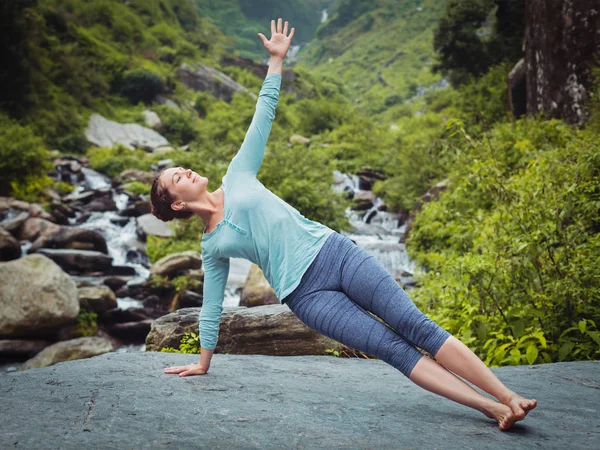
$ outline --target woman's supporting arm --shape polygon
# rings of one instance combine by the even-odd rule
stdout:
[[[229,259],[214,258],[203,252],[202,255],[203,259],[204,279],[203,292],[204,296],[199,318],[199,327],[201,352],[199,365],[208,370],[212,356],[218,340],[219,330],[222,311],[222,305],[226,283],[229,274],[230,264]]]

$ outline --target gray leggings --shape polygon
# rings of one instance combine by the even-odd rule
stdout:
[[[328,238],[315,259],[304,274],[298,287],[282,300],[302,322],[312,329],[351,348],[373,355],[395,367],[407,377],[423,355],[416,347],[422,348],[434,356],[442,345],[451,335],[418,309],[412,300],[377,259],[359,247],[344,235],[334,232]],[[367,310],[384,320],[385,324],[370,315]]]

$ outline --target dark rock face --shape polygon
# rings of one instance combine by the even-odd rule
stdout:
[[[190,66],[184,63],[181,66],[178,72],[178,76],[181,81],[187,88],[199,91],[205,91],[213,94],[214,96],[227,102],[231,101],[234,93],[240,91],[247,92],[254,97],[257,96],[225,74],[213,68],[200,63]]]
[[[535,114],[543,109],[549,116],[562,118],[568,123],[582,125],[587,117],[583,104],[589,95],[588,90],[591,84],[590,68],[596,57],[600,57],[600,3],[596,0],[540,0],[525,2],[527,21],[525,36],[526,44],[525,60],[527,76],[527,114]]]
[[[163,368],[198,362],[198,355],[149,352],[113,353],[0,376],[0,448],[81,450],[89,448],[108,449],[327,449],[474,449],[483,450],[512,449],[593,449],[600,440],[597,411],[600,401],[600,362],[592,361],[495,368],[491,370],[519,394],[538,399],[538,407],[508,432],[500,432],[495,421],[474,410],[421,389],[384,361],[323,356],[214,355],[207,375],[184,377],[163,373]]]

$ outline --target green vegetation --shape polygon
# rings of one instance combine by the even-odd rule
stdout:
[[[215,25],[230,37],[227,49],[232,55],[253,59],[263,59],[269,56],[260,39],[257,39],[257,33],[262,32],[268,39],[270,35],[270,23],[272,19],[276,20],[280,17],[289,22],[291,27],[295,28],[294,44],[306,43],[311,40],[316,29],[320,22],[322,9],[332,0],[306,0],[300,2],[296,0],[193,0],[200,16]]]
[[[86,337],[95,336],[98,330],[97,317],[97,313],[85,309],[81,309],[79,314],[76,319],[76,325],[73,331],[73,337]]]
[[[147,170],[164,157],[209,177],[209,190],[217,190],[230,160],[238,150],[254,113],[255,99],[244,93],[235,94],[230,103],[184,88],[176,77],[181,62],[203,62],[219,69],[257,94],[263,80],[237,66],[220,67],[220,56],[267,56],[256,33],[269,33],[269,18],[282,16],[297,28],[297,43],[316,37],[300,53],[300,62],[285,82],[258,180],[306,216],[338,230],[349,229],[344,212],[351,202],[330,190],[333,169],[354,173],[366,166],[384,172],[388,179],[375,183],[374,192],[383,198],[390,211],[412,211],[417,199],[436,182],[448,179],[447,189],[437,201],[425,204],[417,215],[407,243],[412,258],[426,270],[411,295],[424,311],[463,341],[491,366],[600,358],[600,274],[597,267],[600,244],[600,158],[597,148],[600,114],[593,115],[584,129],[574,129],[561,122],[530,118],[515,121],[507,109],[506,75],[521,56],[524,3],[487,0],[349,0],[292,2],[184,0],[98,0],[25,0],[0,4],[0,35],[13,45],[3,50],[8,68],[0,74],[3,89],[0,94],[0,193],[38,202],[45,187],[67,190],[46,177],[49,149],[88,155],[93,168],[113,177],[128,168]],[[112,148],[89,148],[82,134],[90,114],[97,111],[113,121],[143,123],[142,110],[148,107],[158,113],[174,150],[156,155],[119,146]],[[147,250],[152,262],[175,251],[201,250],[202,221],[196,219],[173,223],[173,238],[148,237]],[[151,103],[158,93],[175,101],[181,108]],[[125,187],[138,194],[148,194],[148,185],[132,182]],[[310,139],[309,145],[288,143],[293,133]],[[192,333],[182,342],[191,353],[198,338]],[[593,91],[588,104],[600,112],[598,92]],[[329,20],[319,26],[320,8],[328,7]],[[191,287],[190,279],[178,279],[175,289]]]
[[[200,339],[200,335],[193,332],[189,333],[185,332],[180,342],[179,349],[176,349],[172,347],[165,347],[161,348],[161,352],[177,353],[194,354],[201,354]]]
[[[557,120],[525,119],[510,123],[501,123],[479,140],[469,136],[460,120],[450,122],[458,140],[449,149],[456,160],[449,175],[452,187],[441,195],[439,201],[426,204],[418,215],[407,244],[413,258],[429,270],[420,280],[422,287],[413,292],[418,303],[439,323],[467,344],[492,366],[514,364],[596,359],[600,356],[600,289],[600,271],[596,262],[600,256],[600,223],[598,212],[600,205],[600,153],[597,146],[597,129],[575,130]]]

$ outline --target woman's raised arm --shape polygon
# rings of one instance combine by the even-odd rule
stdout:
[[[267,40],[263,33],[258,34],[271,55],[267,74],[260,91],[255,113],[240,149],[231,162],[226,174],[237,172],[248,172],[256,176],[262,162],[267,141],[271,130],[279,95],[283,60],[289,48],[295,29],[292,28],[288,36],[288,22],[282,27],[282,19],[278,18],[277,27],[274,20],[271,21],[271,39]]]

